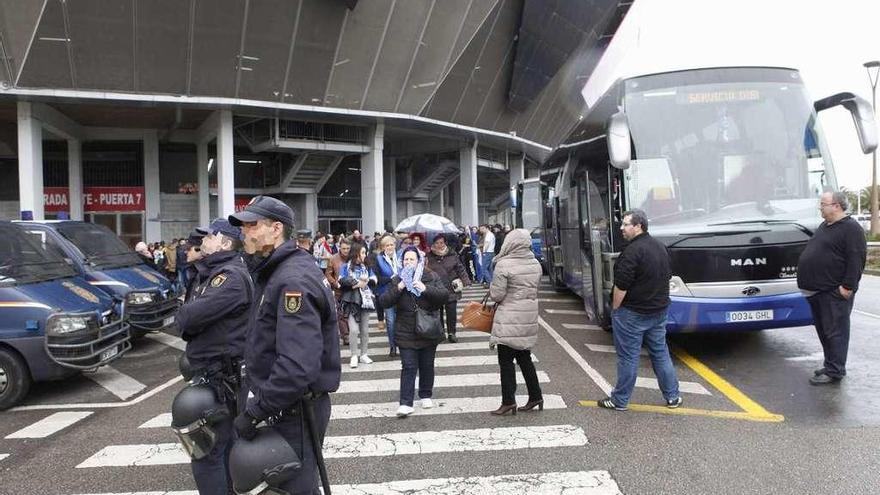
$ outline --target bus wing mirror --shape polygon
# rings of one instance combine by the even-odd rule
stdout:
[[[618,169],[624,170],[629,167],[631,159],[631,136],[626,114],[620,111],[610,117],[607,124],[607,142],[609,158],[612,166]]]
[[[818,112],[840,105],[847,109],[851,114],[856,128],[859,140],[863,153],[867,154],[873,152],[878,146],[877,125],[871,105],[868,101],[850,92],[842,92],[814,102],[814,108]]]

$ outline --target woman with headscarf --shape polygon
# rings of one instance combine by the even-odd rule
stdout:
[[[413,406],[416,375],[419,377],[418,395],[422,409],[433,408],[434,359],[437,345],[442,340],[442,336],[435,339],[426,338],[416,333],[418,307],[430,311],[437,311],[447,300],[447,293],[438,276],[425,266],[424,256],[413,246],[405,248],[402,254],[402,266],[398,274],[392,278],[386,291],[380,296],[379,301],[382,306],[395,309],[394,339],[400,353],[401,367],[400,395],[397,416],[403,418],[415,412]]]
[[[497,345],[502,391],[502,405],[490,414],[503,415],[508,412],[527,411],[536,407],[543,410],[543,398],[530,350],[536,344],[538,329],[538,304],[537,299],[542,270],[531,249],[531,236],[526,229],[516,229],[507,234],[498,255],[493,258],[494,276],[489,288],[489,297],[497,303],[489,345]],[[518,363],[526,383],[529,398],[526,404],[518,408],[515,397],[516,381],[514,360]]]
[[[351,368],[358,368],[358,363],[369,364],[373,362],[367,354],[369,338],[369,323],[368,312],[376,310],[376,301],[371,286],[374,288],[377,281],[375,274],[365,263],[366,253],[366,246],[357,242],[353,242],[351,248],[349,259],[341,268],[339,282],[342,291],[341,308],[347,320],[350,333],[349,338],[351,355],[350,364]]]

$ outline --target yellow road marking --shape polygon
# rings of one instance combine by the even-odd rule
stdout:
[[[771,413],[709,368],[701,362],[679,347],[670,345],[671,352],[680,360],[747,413],[752,416],[759,417],[778,417],[780,421],[785,420],[783,416]]]
[[[690,415],[743,420],[762,422],[780,422],[784,421],[784,416],[769,413],[765,414],[758,414],[746,412],[682,408],[670,409],[664,406],[637,404],[629,404],[628,409],[632,411],[658,413],[674,415]],[[596,401],[579,401],[580,405],[586,407],[598,407]]]

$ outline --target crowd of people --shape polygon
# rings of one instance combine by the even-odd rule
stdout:
[[[530,352],[537,338],[537,297],[542,269],[531,251],[531,237],[526,230],[485,225],[456,232],[378,232],[366,237],[358,231],[339,236],[293,229],[293,213],[286,204],[262,195],[240,212],[193,231],[187,239],[151,245],[140,243],[136,251],[149,263],[178,280],[186,296],[178,314],[178,326],[185,342],[189,387],[180,392],[172,405],[172,425],[192,458],[193,475],[201,493],[225,493],[234,480],[228,478],[237,457],[230,452],[238,439],[268,442],[263,421],[297,451],[303,469],[282,488],[309,491],[316,486],[319,448],[331,414],[328,394],[340,386],[343,346],[348,346],[350,368],[373,364],[369,347],[369,324],[374,314],[388,338],[388,360],[400,359],[401,375],[397,416],[404,418],[415,412],[415,405],[427,410],[433,407],[435,353],[439,345],[456,343],[458,304],[466,287],[483,283],[498,306],[489,345],[497,349],[502,397],[496,416],[543,407],[543,399]],[[217,417],[200,416],[204,400],[196,390],[200,386],[213,387],[215,397],[229,409],[229,414]],[[519,363],[529,394],[529,401],[520,407],[515,400],[516,380],[514,362]],[[247,367],[246,379],[239,373],[243,363]]]

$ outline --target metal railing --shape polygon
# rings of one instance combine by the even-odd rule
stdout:
[[[353,126],[334,124],[284,120],[279,121],[279,139],[299,139],[326,142],[338,142],[358,144],[364,144],[366,140],[366,132],[365,128]]]

